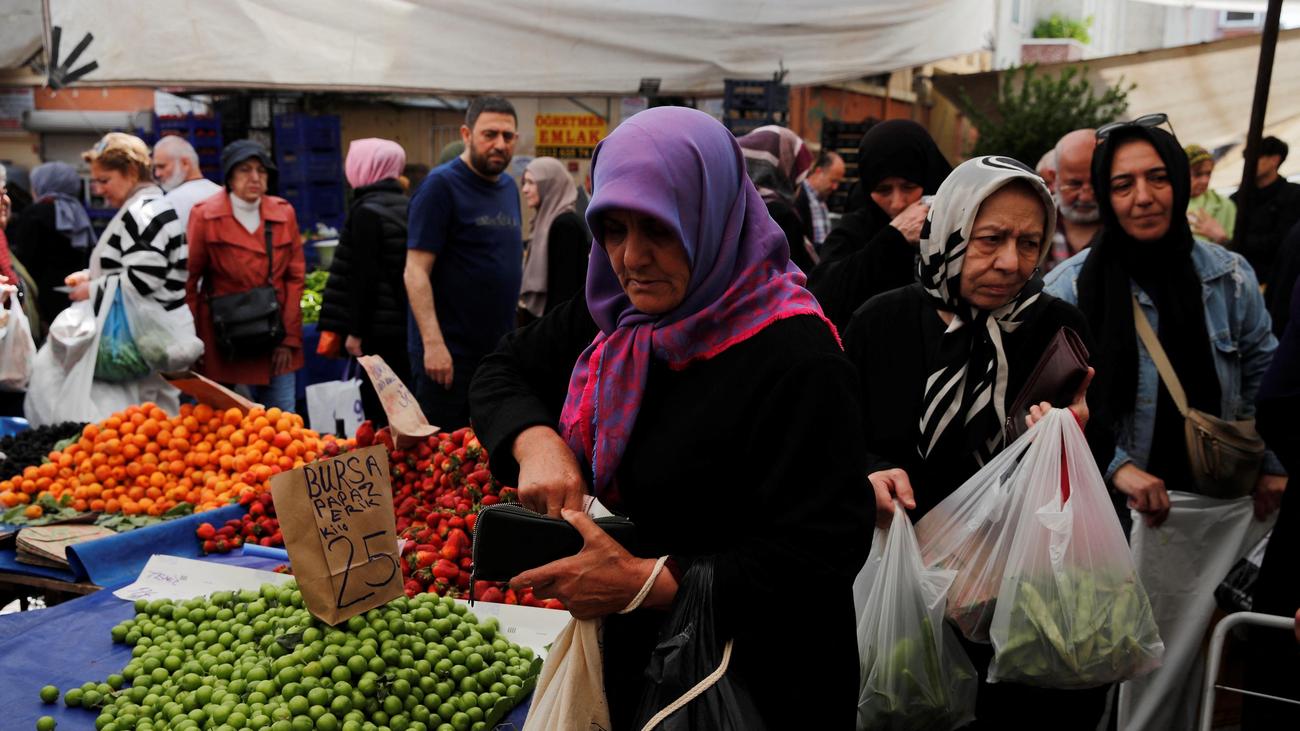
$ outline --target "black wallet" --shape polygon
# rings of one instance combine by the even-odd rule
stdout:
[[[481,509],[475,525],[472,550],[473,580],[506,581],[523,572],[578,553],[584,545],[584,540],[578,530],[562,519],[537,513],[517,504],[495,504]],[[629,552],[637,554],[636,526],[628,518],[611,516],[593,519],[595,523]]]
[[[1050,342],[1012,405],[1007,411],[1005,427],[1006,443],[1012,442],[1026,431],[1025,420],[1031,406],[1047,400],[1055,407],[1066,407],[1072,402],[1075,394],[1086,376],[1088,367],[1088,352],[1079,335],[1070,327],[1061,327]]]

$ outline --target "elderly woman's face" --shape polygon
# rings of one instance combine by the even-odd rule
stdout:
[[[602,221],[604,248],[621,285],[636,309],[646,314],[659,315],[672,311],[685,299],[691,275],[689,258],[683,244],[669,227],[654,217],[625,210],[615,210],[604,214]]]
[[[91,167],[91,182],[92,192],[104,198],[111,208],[120,208],[127,200],[139,181],[138,175],[124,173],[118,170],[104,167],[92,162]]]
[[[1046,212],[1040,197],[1024,186],[1014,184],[1003,187],[984,200],[979,209],[965,255],[960,282],[960,293],[966,301],[983,310],[994,310],[1010,302],[1026,284],[1037,266],[1045,231]]]
[[[248,159],[238,164],[232,169],[229,181],[231,192],[236,196],[250,203],[256,200],[265,193],[267,188],[268,174],[264,165],[256,159]]]

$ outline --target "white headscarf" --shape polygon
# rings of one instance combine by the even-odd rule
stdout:
[[[563,163],[552,157],[538,157],[529,163],[525,170],[538,190],[540,205],[533,221],[532,234],[528,241],[527,256],[523,273],[520,302],[521,306],[534,316],[539,318],[544,313],[547,299],[547,272],[549,256],[549,231],[556,218],[564,213],[574,211],[577,203],[577,187]]]

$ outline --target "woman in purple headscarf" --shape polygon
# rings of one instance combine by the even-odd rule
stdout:
[[[508,337],[481,365],[471,389],[471,415],[498,478],[518,486],[525,505],[566,519],[590,536],[581,554],[517,576],[513,584],[531,585],[538,596],[559,598],[579,618],[604,617],[604,676],[614,729],[627,728],[636,709],[651,648],[677,593],[677,580],[698,557],[713,559],[717,634],[735,641],[729,674],[748,688],[770,728],[849,728],[855,721],[858,675],[851,585],[868,549],[871,518],[855,374],[790,256],[783,233],[768,215],[734,138],[711,117],[693,110],[664,106],[625,120],[597,149],[593,159],[594,195],[586,216],[594,235],[585,298],[577,298]],[[637,524],[644,555],[632,556],[592,528],[583,508],[589,494]],[[789,620],[792,593],[819,597],[815,643],[774,641],[774,629]],[[817,669],[818,703],[788,702],[794,668]],[[615,615],[638,593],[662,555],[670,559],[638,611]]]

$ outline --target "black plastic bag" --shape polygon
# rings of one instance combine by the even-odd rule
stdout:
[[[663,710],[680,699],[721,667],[731,639],[718,636],[714,622],[712,559],[704,558],[694,561],[680,582],[673,611],[663,629],[646,671],[646,688],[642,695],[633,729],[641,731]],[[704,691],[651,727],[655,731],[763,731],[765,725],[751,696],[735,673],[729,669]]]
[[[1243,611],[1251,611],[1253,607],[1255,591],[1261,565],[1272,531],[1270,530],[1248,554],[1240,559],[1216,589],[1214,594],[1219,608],[1228,614]]]

